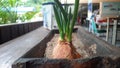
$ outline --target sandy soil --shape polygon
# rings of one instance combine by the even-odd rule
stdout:
[[[95,45],[93,45],[88,48],[85,47],[77,37],[76,33],[73,33],[73,37],[72,42],[76,49],[78,53],[80,53],[81,56],[82,54],[82,58],[86,58],[90,56],[95,53],[96,53],[95,48],[96,50]],[[47,45],[45,53],[45,57],[51,59],[52,59],[52,52],[55,45],[57,45],[58,37],[59,39],[59,34],[55,34],[51,40],[51,41],[48,42]]]

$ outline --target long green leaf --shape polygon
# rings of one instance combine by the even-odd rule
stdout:
[[[54,0],[55,3],[58,7],[58,9],[59,7],[61,11],[65,20],[66,23],[67,21],[67,17],[66,19],[67,15],[67,14],[62,6],[62,4],[58,1],[60,0]]]
[[[65,21],[60,9],[58,7],[58,11],[57,9],[59,15],[58,15],[60,20],[61,28],[62,31],[60,32],[62,37],[63,38],[64,38],[65,34]],[[63,39],[63,40],[64,40],[65,39]]]
[[[72,38],[71,40],[72,36],[72,33],[75,23],[77,16],[79,4],[79,0],[75,0],[75,4],[74,11],[72,19],[72,21],[70,20],[71,18],[71,8],[70,8],[68,13],[68,5],[66,6],[65,4],[64,9],[61,3],[60,4],[59,0],[54,0],[55,4],[54,11],[57,23],[59,28],[60,36],[64,39],[69,42],[71,42]],[[67,40],[66,38],[67,36]]]
[[[67,16],[68,20],[66,27],[66,33],[67,37],[68,37],[70,26],[69,27],[70,23],[71,13],[71,8],[70,6],[68,17]]]
[[[67,14],[67,15],[66,19],[67,17],[67,20],[66,21],[64,17],[64,21],[65,23],[64,26],[65,27],[64,30],[66,31],[64,31],[67,36],[67,25],[69,20],[68,20],[67,16],[68,17],[70,15]],[[65,12],[68,13],[68,6],[69,5],[64,5]]]
[[[79,4],[79,0],[75,0],[75,4],[74,11],[71,24],[70,25],[70,31],[69,35],[68,39],[69,37],[69,42],[73,41],[72,40],[72,34],[73,30],[77,17],[78,10]]]
[[[66,12],[63,7],[61,3],[60,4],[59,0],[54,0],[56,5],[58,8],[56,9],[60,9],[61,14],[62,12],[61,18],[62,16],[62,22],[61,20],[63,31],[64,35],[66,31],[65,30],[67,20],[66,16],[67,16]]]
[[[57,23],[60,35],[62,36],[60,36],[62,41],[64,39],[62,27],[61,22],[60,18],[61,20],[60,15],[58,12],[56,5],[53,6],[55,16]]]

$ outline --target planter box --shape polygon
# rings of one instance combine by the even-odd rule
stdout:
[[[81,58],[72,60],[60,59],[49,59],[44,57],[45,50],[47,45],[46,44],[53,36],[54,34],[58,32],[59,31],[53,30],[51,31],[48,36],[43,39],[40,43],[33,48],[22,57],[15,62],[12,66],[12,68],[119,68],[120,66],[120,56],[119,58],[120,54],[120,48],[117,48],[108,43],[101,39],[100,39],[97,37],[86,31],[81,27],[79,27],[77,31],[75,31],[77,34],[77,38],[78,38],[81,43],[82,41],[82,43],[87,50],[90,46],[95,45],[96,47],[96,53],[94,54],[90,54],[92,55],[87,58]]]

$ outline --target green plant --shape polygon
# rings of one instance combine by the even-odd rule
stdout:
[[[29,20],[38,12],[32,11],[28,12],[23,15],[27,20]]]
[[[78,11],[79,4],[79,0],[75,0],[75,3],[73,15],[72,16],[71,10],[71,8],[69,9],[68,5],[64,5],[64,8],[62,5],[59,1],[60,0],[54,0],[55,3],[53,9],[54,7],[54,12],[58,27],[60,35],[60,39],[58,39],[58,43],[57,44],[54,48],[53,51],[53,55],[52,53],[53,57],[53,58],[58,59],[73,59],[80,58],[81,56],[76,50],[72,43],[72,34],[76,20]],[[71,18],[72,17],[72,20]]]
[[[12,22],[10,23],[15,23],[17,19],[17,13],[15,12],[10,11],[12,12],[10,13],[9,13],[6,11],[4,11],[0,10],[0,18],[2,19],[0,23],[1,24],[6,24]]]
[[[10,23],[15,23],[17,19],[17,12],[15,11],[11,11],[11,8],[16,7],[16,0],[0,0],[0,16],[1,20],[0,24],[4,24],[8,23],[12,22]]]
[[[60,0],[54,0],[55,4],[54,6],[54,10],[55,16],[59,30],[60,35],[60,39],[63,40],[70,42],[71,42],[72,38],[72,34],[75,23],[77,16],[79,4],[79,0],[75,0],[75,6],[72,18],[72,21],[71,18],[71,7],[70,10],[66,4],[64,7],[63,9],[63,7],[59,1]]]

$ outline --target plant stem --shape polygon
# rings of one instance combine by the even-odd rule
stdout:
[[[72,40],[72,33],[74,28],[75,22],[77,18],[78,9],[79,5],[79,0],[75,0],[75,6],[73,16],[72,21],[70,25],[70,31],[68,39],[70,39],[67,41],[71,42]]]

